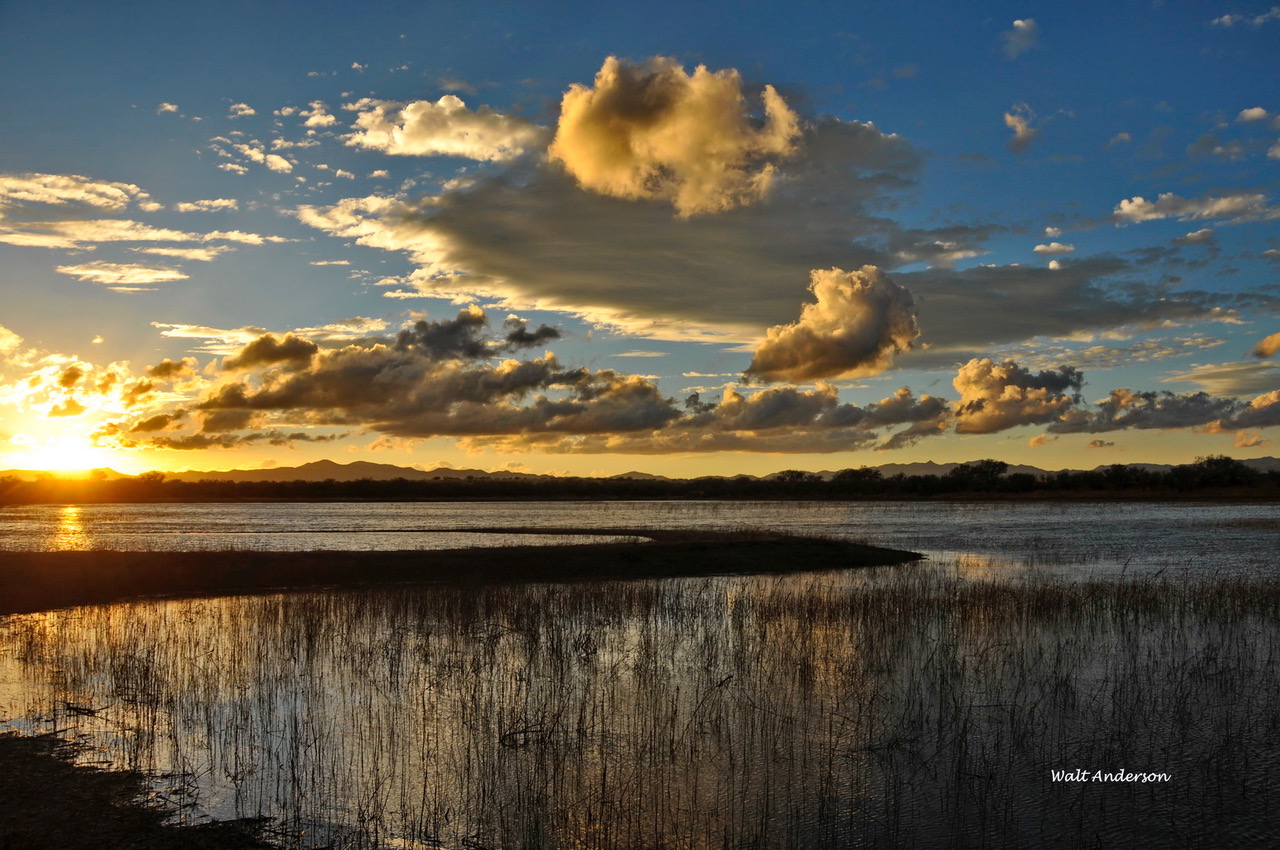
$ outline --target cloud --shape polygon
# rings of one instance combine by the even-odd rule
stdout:
[[[1040,32],[1039,26],[1034,19],[1023,19],[1013,21],[1012,29],[1003,33],[1002,38],[1004,45],[1003,49],[1006,56],[1010,60],[1014,59],[1037,46]]]
[[[1173,239],[1174,244],[1181,245],[1210,245],[1214,243],[1215,239],[1215,231],[1209,228],[1201,228],[1203,229],[1188,233],[1181,237],[1177,237]]]
[[[162,102],[156,109],[156,114],[170,113],[179,111],[179,106],[175,104],[166,102]]]
[[[20,204],[36,204],[57,206],[78,205],[115,211],[122,210],[134,201],[145,201],[150,196],[134,184],[93,180],[85,176],[36,173],[0,175],[0,210]]]
[[[1131,266],[1121,259],[1103,256],[1078,260],[1060,259],[1058,269],[1023,266],[980,266],[959,271],[941,269],[897,273],[894,278],[911,292],[916,303],[923,340],[933,348],[909,355],[912,367],[931,362],[948,366],[960,355],[986,353],[994,346],[1039,338],[1060,339],[1120,328],[1147,329],[1209,321],[1236,321],[1237,312],[1217,304],[1226,301],[1216,294],[1186,289],[1174,292],[1157,284],[1144,284],[1130,278]],[[1121,278],[1122,284],[1110,285],[1113,278]],[[1011,315],[1019,317],[1017,322],[1008,321]]]
[[[1171,218],[1183,221],[1226,218],[1235,221],[1252,220],[1267,220],[1280,217],[1280,209],[1267,206],[1266,196],[1261,194],[1242,194],[1196,199],[1184,199],[1172,193],[1163,193],[1154,201],[1149,201],[1140,195],[1121,201],[1114,209],[1112,219],[1117,223],[1134,223]]]
[[[1280,386],[1280,365],[1255,362],[1226,362],[1228,363],[1198,365],[1160,380],[1165,383],[1192,383],[1210,393],[1221,396],[1242,396],[1266,392]]]
[[[1259,107],[1254,107],[1241,110],[1236,119],[1238,122],[1245,123],[1263,121],[1270,117],[1268,112],[1265,108]]]
[[[22,337],[7,328],[0,326],[0,358],[8,358],[18,350],[22,343]]]
[[[1056,442],[1060,437],[1044,433],[1033,436],[1028,440],[1028,448],[1039,448]]]
[[[1258,342],[1249,352],[1253,356],[1259,358],[1267,358],[1272,357],[1278,352],[1280,352],[1280,332],[1270,335]]]
[[[1259,448],[1270,445],[1270,440],[1263,439],[1260,432],[1249,433],[1244,431],[1240,431],[1236,433],[1233,443],[1233,447],[1238,449]]]
[[[248,144],[233,144],[232,147],[247,159],[253,162],[264,165],[270,170],[280,173],[291,173],[294,165],[288,160],[277,154],[270,154],[266,152],[264,146],[258,142]]]
[[[234,103],[230,105],[228,110],[230,118],[234,119],[253,116],[256,115],[256,111],[246,103]]]
[[[756,343],[767,327],[793,322],[813,267],[892,269],[917,246],[940,242],[973,244],[989,235],[982,227],[907,232],[873,210],[895,188],[910,186],[921,160],[908,144],[869,125],[824,120],[810,127],[794,155],[780,168],[780,179],[769,202],[719,215],[676,220],[658,205],[630,203],[577,190],[566,177],[538,166],[483,180],[466,189],[416,201],[382,196],[350,198],[330,207],[300,207],[299,220],[326,232],[368,246],[407,252],[420,267],[407,282],[425,296],[467,299],[494,298],[513,309],[554,309],[646,338]],[[897,272],[893,278],[914,296],[921,329],[940,365],[1034,336],[1065,337],[1088,331],[1235,319],[1224,295],[1136,282],[1130,262],[1105,256],[1063,262],[1059,270],[1017,265]],[[911,352],[912,364],[928,353]]]
[[[518,318],[508,318],[504,325],[508,333],[501,341],[489,339],[489,323],[485,312],[474,304],[461,310],[455,319],[435,322],[418,321],[413,327],[400,332],[396,338],[395,349],[402,351],[411,350],[437,360],[464,359],[472,360],[495,356],[502,353],[543,344],[560,336],[557,330],[545,325],[532,332],[528,331],[526,324]]]
[[[327,111],[327,106],[323,101],[311,101],[309,110],[301,110],[300,114],[306,118],[304,126],[313,128],[320,127],[328,127],[337,123],[337,118]]]
[[[177,258],[191,261],[210,262],[222,254],[235,249],[228,246],[211,246],[196,248],[159,247],[142,247],[130,249],[136,252]]]
[[[1022,425],[1052,422],[1078,403],[1084,376],[1072,366],[1032,373],[1010,359],[999,365],[988,358],[971,360],[962,366],[952,383],[961,396],[955,407],[957,433],[986,434]]]
[[[1136,363],[1156,362],[1203,352],[1224,345],[1225,339],[1192,335],[1179,337],[1164,337],[1140,340],[1126,345],[1051,343],[1040,340],[1027,344],[1002,348],[1001,356],[1013,359],[1030,368],[1051,368],[1066,361],[1082,370],[1118,368]]]
[[[1025,104],[1015,104],[1010,111],[1004,114],[1004,124],[1014,132],[1013,138],[1007,143],[1007,147],[1012,153],[1020,155],[1026,151],[1039,133],[1039,129],[1031,127],[1031,123],[1035,118],[1034,112]]]
[[[155,284],[188,279],[188,275],[178,270],[165,267],[157,267],[134,264],[111,263],[96,261],[84,264],[58,266],[55,271],[75,277],[80,280],[104,285],[114,291],[140,291],[154,288]]]
[[[206,353],[229,355],[236,353],[242,347],[268,332],[265,328],[249,326],[237,329],[223,329],[187,324],[151,322],[151,325],[159,330],[162,337],[182,339],[205,340],[194,349]]]
[[[727,387],[719,403],[702,403],[697,393],[690,397],[683,413],[655,429],[608,433],[566,435],[542,433],[476,435],[458,441],[467,452],[494,449],[506,452],[667,454],[672,453],[729,451],[830,453],[877,447],[885,449],[898,448],[941,430],[939,423],[948,413],[944,402],[926,395],[916,400],[906,387],[891,397],[864,407],[839,403],[835,388],[821,383],[813,390],[801,390],[793,387],[771,388],[747,395]],[[909,426],[882,441],[883,430],[904,424]]]
[[[154,366],[150,367],[146,370],[146,376],[160,380],[172,380],[180,378],[194,377],[198,363],[195,358],[186,357],[179,361],[166,358]]]
[[[319,346],[315,342],[297,337],[290,332],[280,339],[268,333],[252,341],[236,354],[225,359],[222,364],[222,369],[230,371],[243,371],[268,366],[286,364],[293,368],[304,368],[319,350]]]
[[[764,120],[759,125],[751,119],[738,72],[731,70],[712,72],[700,64],[690,76],[674,58],[656,57],[639,66],[610,56],[597,74],[592,88],[575,83],[563,97],[555,138],[548,152],[551,159],[562,164],[582,187],[611,197],[670,201],[681,217],[718,212],[758,201],[769,192],[778,160],[790,154],[800,133],[799,119],[771,85],[762,92]]]
[[[464,157],[480,161],[506,161],[522,155],[526,150],[541,147],[545,142],[545,129],[521,118],[495,113],[486,106],[471,112],[456,95],[446,95],[435,102],[417,101],[405,104],[366,98],[348,107],[359,112],[355,122],[356,132],[346,137],[346,144],[403,156],[447,155]]]
[[[0,242],[22,246],[53,248],[83,248],[95,243],[129,241],[199,241],[203,238],[197,234],[163,228],[155,228],[137,221],[116,219],[95,219],[90,220],[33,221],[25,222],[0,222]]]
[[[1272,6],[1269,11],[1255,16],[1251,16],[1234,13],[1224,15],[1212,20],[1211,23],[1216,26],[1231,28],[1238,24],[1247,25],[1255,29],[1274,21],[1280,21],[1280,6]]]
[[[1085,447],[1087,449],[1097,449],[1114,447],[1116,443],[1100,439],[1096,439],[1089,442]]]
[[[1041,244],[1034,247],[1034,252],[1038,254],[1052,256],[1072,253],[1076,250],[1074,245],[1066,244],[1055,241],[1047,244]]]
[[[860,270],[847,272],[837,268],[811,271],[810,288],[817,302],[803,305],[798,322],[769,328],[766,339],[756,350],[745,374],[768,382],[784,380],[795,382],[834,377],[857,377],[878,374],[890,366],[894,354],[907,350],[920,333],[911,294],[873,266],[864,266]]]
[[[1098,432],[1133,429],[1177,429],[1201,426],[1230,417],[1242,410],[1242,404],[1234,399],[1215,397],[1203,392],[1185,395],[1168,392],[1142,391],[1136,392],[1126,388],[1111,390],[1108,397],[1097,403],[1097,410],[1078,409],[1069,411],[1056,422],[1050,425],[1048,430],[1055,433]]]
[[[218,211],[223,210],[237,210],[239,205],[237,200],[225,198],[207,199],[190,202],[183,202],[176,205],[175,209],[180,212]]]

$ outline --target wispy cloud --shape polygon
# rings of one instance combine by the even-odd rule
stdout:
[[[104,285],[113,291],[124,292],[147,291],[155,288],[157,284],[189,279],[189,275],[173,268],[149,266],[138,264],[114,263],[96,261],[83,264],[58,266],[56,272],[75,277],[80,280]]]
[[[1034,19],[1027,19],[1014,20],[1011,30],[1002,33],[1003,49],[1006,57],[1011,60],[1038,46],[1040,31],[1039,26]]]

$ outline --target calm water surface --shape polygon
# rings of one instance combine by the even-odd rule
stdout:
[[[433,549],[523,543],[560,543],[566,539],[477,533],[468,529],[533,528],[581,529],[630,528],[770,529],[830,535],[922,552],[937,560],[965,558],[974,569],[1003,570],[1030,565],[1077,574],[1148,573],[1162,570],[1186,576],[1253,575],[1270,571],[1280,547],[1280,507],[1264,504],[873,502],[705,502],[316,503],[60,505],[0,507],[0,549],[199,549],[298,550],[321,549]]]
[[[13,728],[86,738],[116,764],[148,771],[186,819],[268,815],[304,845],[350,848],[1023,846],[1266,845],[1280,836],[1280,619],[1274,599],[1280,516],[1273,506],[706,502],[33,506],[0,510],[0,547],[159,549],[435,548],[493,542],[484,528],[773,528],[829,534],[926,552],[930,561],[899,568],[567,585],[404,589],[137,602],[0,618],[0,716]],[[1051,769],[1168,773],[1151,783],[1054,783]],[[1059,590],[1101,580],[1086,603],[1063,602]],[[1126,587],[1149,588],[1135,602]]]

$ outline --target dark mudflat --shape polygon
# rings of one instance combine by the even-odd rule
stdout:
[[[463,583],[594,581],[728,574],[774,573],[900,564],[920,558],[919,554],[842,541],[753,532],[594,530],[575,533],[622,535],[632,539],[622,542],[426,551],[326,551],[292,552],[251,551],[135,552],[109,551],[0,552],[0,615],[156,596],[179,597],[410,583]],[[570,530],[508,529],[490,531],[570,535]]]

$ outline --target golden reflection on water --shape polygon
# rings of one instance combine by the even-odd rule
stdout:
[[[58,510],[57,525],[48,542],[48,548],[54,550],[81,550],[91,548],[91,537],[86,531],[83,524],[81,507],[74,505],[65,505]]]

